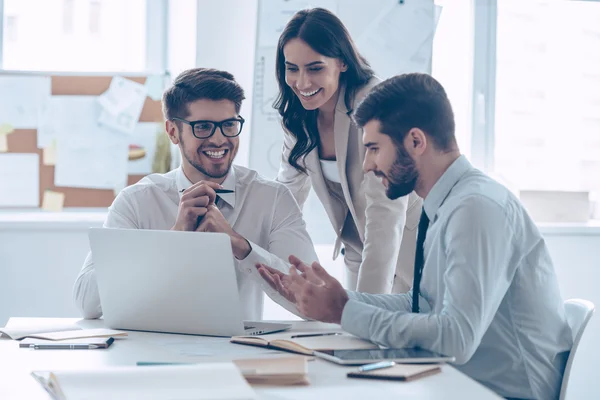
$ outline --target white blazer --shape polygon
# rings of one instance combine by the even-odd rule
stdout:
[[[344,198],[363,244],[361,260],[356,262],[346,259],[347,271],[357,275],[357,286],[348,289],[371,293],[398,293],[407,292],[412,286],[412,282],[416,241],[416,232],[420,216],[422,201],[414,192],[407,196],[393,201],[386,197],[384,184],[372,173],[364,174],[363,169],[365,150],[362,140],[362,131],[352,121],[344,100],[345,90],[340,88],[334,119],[334,130],[336,162],[340,175]],[[322,172],[317,147],[305,156],[304,163],[308,175],[298,171],[287,162],[296,139],[284,129],[285,137],[280,168],[276,180],[288,186],[301,207],[307,199],[311,185],[324,207],[338,237],[334,252],[334,259],[338,256],[341,243],[340,237],[346,216],[344,210],[339,210],[339,203],[330,195]],[[379,83],[379,79],[373,78],[356,93],[352,106],[354,108],[360,103],[373,86]]]

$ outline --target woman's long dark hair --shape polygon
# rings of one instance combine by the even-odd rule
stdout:
[[[286,69],[283,48],[291,39],[298,38],[302,40],[316,52],[327,57],[340,59],[346,64],[347,70],[340,74],[340,87],[345,86],[345,103],[348,110],[352,109],[352,102],[356,91],[367,83],[374,73],[365,58],[360,55],[349,33],[339,18],[329,11],[322,8],[314,8],[297,12],[285,27],[278,41],[276,60],[276,72],[279,88],[279,94],[273,106],[281,114],[284,127],[296,138],[296,142],[290,153],[288,163],[303,173],[307,172],[305,167],[298,162],[301,158],[303,163],[304,157],[319,144],[319,135],[317,125],[318,110],[305,110],[297,96],[285,81]]]

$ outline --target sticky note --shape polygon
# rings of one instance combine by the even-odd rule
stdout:
[[[14,131],[14,127],[12,125],[5,123],[1,125],[0,126],[0,135],[6,135],[11,133]]]
[[[56,140],[53,140],[51,144],[43,149],[43,165],[48,166],[52,166],[56,165]]]
[[[8,148],[7,135],[0,135],[0,153],[3,153],[8,151]]]
[[[65,197],[64,193],[51,191],[50,190],[46,190],[43,197],[42,208],[44,211],[57,212],[61,212],[63,209]]]

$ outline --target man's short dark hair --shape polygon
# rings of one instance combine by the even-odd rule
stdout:
[[[227,72],[214,69],[202,68],[193,68],[185,71],[178,75],[170,88],[165,91],[162,98],[163,108],[163,112],[166,119],[170,120],[175,117],[181,118],[185,118],[189,115],[188,104],[198,100],[205,99],[217,101],[222,100],[231,100],[235,105],[236,111],[239,115],[242,101],[245,99],[243,89],[235,80],[233,75]]]
[[[454,115],[445,91],[439,82],[429,75],[420,73],[410,73],[393,77],[382,82],[375,86],[356,109],[353,116],[355,123],[362,127],[372,120],[378,120],[381,125],[381,132],[390,136],[395,143],[402,143],[407,133],[413,128],[419,128],[432,138],[434,146],[442,152],[456,148]]]

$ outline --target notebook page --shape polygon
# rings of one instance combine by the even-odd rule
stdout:
[[[116,367],[96,370],[56,371],[54,375],[62,392],[67,400],[122,400],[136,398],[152,400],[165,399],[192,400],[246,400],[257,399],[255,394],[233,363],[207,363],[202,364],[138,367]]]

